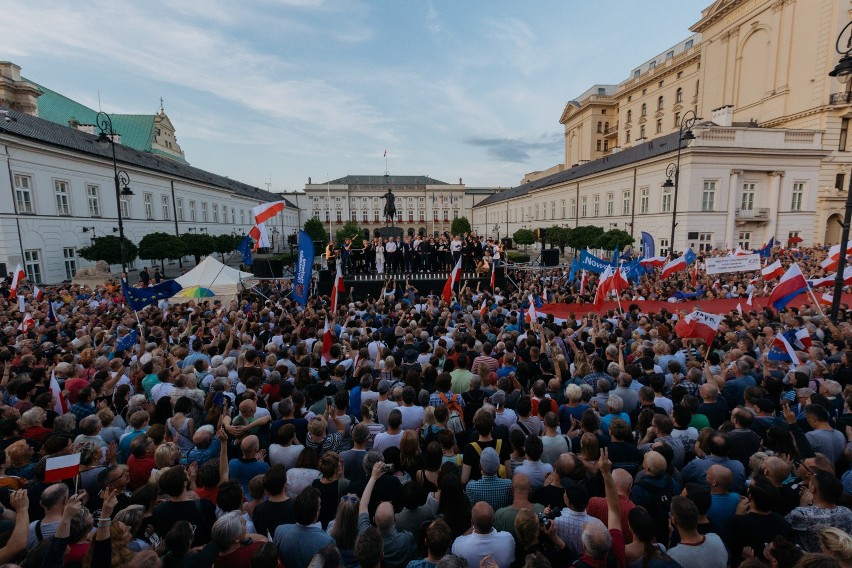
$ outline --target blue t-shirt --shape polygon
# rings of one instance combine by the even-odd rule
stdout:
[[[229,461],[229,479],[238,481],[242,487],[245,497],[250,501],[251,497],[248,490],[248,483],[257,475],[264,475],[269,469],[269,464],[255,459],[247,460],[243,458],[236,458]]]

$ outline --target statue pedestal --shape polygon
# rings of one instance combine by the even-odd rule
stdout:
[[[404,234],[402,227],[390,226],[380,227],[378,231],[379,236],[383,238],[395,238],[397,237],[402,238]]]

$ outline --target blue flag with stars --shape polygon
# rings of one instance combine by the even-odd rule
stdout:
[[[241,253],[242,257],[242,263],[248,266],[251,266],[253,261],[252,256],[252,241],[251,237],[247,235],[239,244],[236,249],[236,251]]]
[[[160,284],[146,288],[129,288],[124,280],[122,283],[122,288],[125,299],[130,307],[135,311],[139,311],[147,306],[155,303],[160,300],[172,297],[182,289],[182,286],[174,280],[167,280]]]
[[[126,351],[131,349],[138,341],[138,330],[132,330],[132,331],[117,341],[116,346],[116,351]]]

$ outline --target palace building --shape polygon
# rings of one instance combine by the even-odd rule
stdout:
[[[559,119],[564,128],[565,162],[525,176],[520,185],[487,198],[474,207],[471,223],[480,232],[500,223],[511,233],[520,228],[591,225],[627,230],[637,239],[643,230],[654,236],[660,253],[692,247],[697,251],[718,247],[756,248],[773,237],[782,244],[800,242],[806,245],[838,241],[852,164],[847,134],[852,111],[850,86],[829,76],[841,56],[835,52],[835,39],[849,20],[849,0],[718,0],[704,10],[685,39],[625,72],[627,78],[619,84],[597,84],[566,104]],[[674,243],[670,242],[674,223]]]

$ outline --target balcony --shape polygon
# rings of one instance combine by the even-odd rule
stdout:
[[[770,219],[770,208],[759,208],[755,209],[735,209],[735,220],[738,225],[752,223],[768,223]]]
[[[618,132],[618,123],[614,123],[616,125],[603,129],[604,139],[610,139],[617,138]]]
[[[848,92],[832,93],[830,96],[829,105],[847,105],[852,104],[852,91],[846,91]]]

